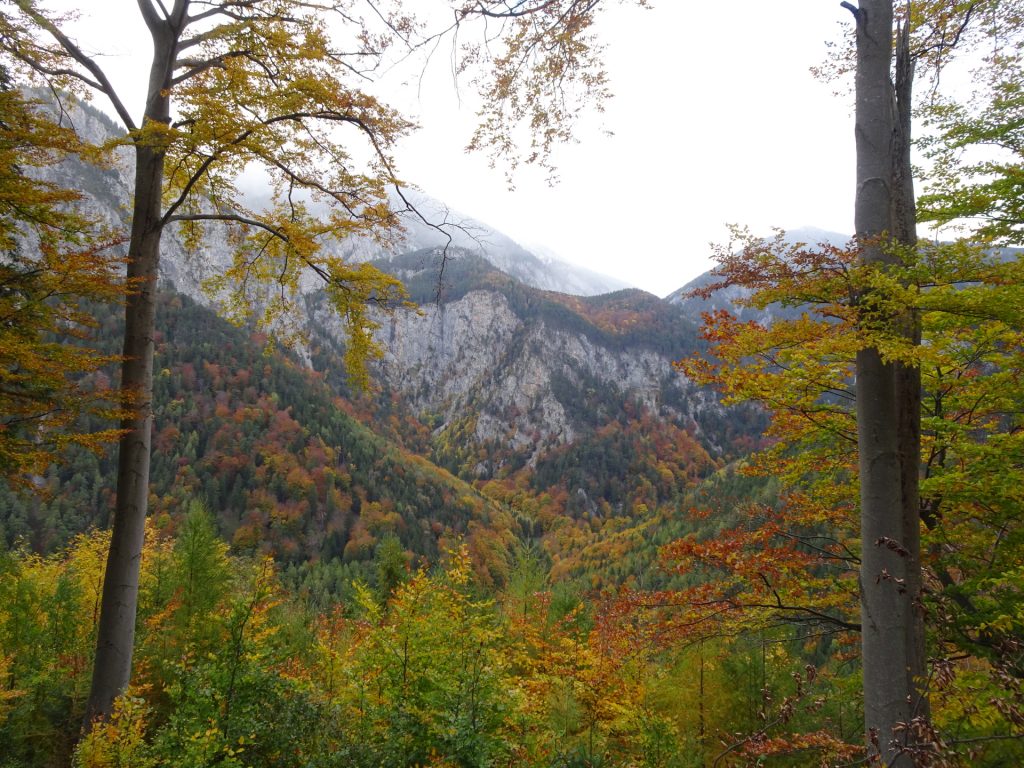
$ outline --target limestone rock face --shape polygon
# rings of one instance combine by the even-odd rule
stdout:
[[[513,281],[477,279],[450,301],[424,302],[418,310],[379,316],[378,340],[386,351],[375,367],[375,379],[390,392],[398,394],[409,409],[434,426],[435,436],[441,444],[449,431],[480,446],[496,445],[531,465],[546,451],[571,443],[620,415],[628,404],[656,418],[699,429],[700,416],[709,409],[721,410],[716,400],[674,369],[671,362],[695,350],[683,340],[670,349],[655,348],[662,334],[681,339],[696,339],[695,323],[679,309],[639,291],[614,303],[627,324],[643,315],[648,325],[629,337],[614,327],[601,328],[585,316],[564,308],[567,297],[517,286]],[[340,336],[340,325],[321,307],[315,311],[316,327],[332,339]],[[594,298],[588,311],[599,316],[610,299]],[[654,319],[646,315],[654,307],[658,313]]]
[[[696,316],[687,308],[632,289],[584,299],[586,295],[621,287],[614,281],[529,252],[501,234],[480,225],[470,242],[457,242],[444,257],[453,260],[443,275],[436,258],[436,230],[411,228],[406,248],[422,247],[414,254],[380,253],[363,242],[334,245],[355,259],[376,258],[376,264],[405,280],[421,309],[378,315],[378,339],[387,352],[375,367],[376,380],[421,419],[431,424],[438,444],[448,439],[472,446],[498,446],[521,462],[533,463],[547,451],[568,445],[634,408],[699,433],[702,415],[721,410],[714,397],[700,390],[671,367],[673,361],[697,349]],[[84,192],[94,216],[113,225],[129,225],[134,152],[122,146],[102,169],[73,159],[43,171],[49,180]],[[230,262],[231,248],[225,228],[210,226],[199,247],[190,250],[176,231],[167,232],[162,240],[161,277],[181,292],[216,309],[218,300],[202,291],[202,282]],[[342,325],[325,308],[315,280],[308,281],[300,321],[316,343],[344,346]],[[67,113],[77,130],[91,142],[100,143],[117,138],[117,124],[88,105],[75,105]],[[715,435],[703,435],[704,443],[714,448]],[[312,359],[307,348],[298,350],[307,363]],[[416,205],[438,205],[423,197]],[[496,468],[479,467],[480,474]]]

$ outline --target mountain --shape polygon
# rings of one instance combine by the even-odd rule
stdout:
[[[540,254],[523,247],[506,235],[466,215],[451,210],[442,202],[414,189],[403,189],[401,195],[394,191],[391,196],[392,207],[399,212],[405,235],[389,251],[365,237],[350,238],[332,245],[342,256],[359,261],[375,260],[384,261],[407,252],[447,246],[476,253],[504,272],[529,285],[542,289],[578,295],[596,295],[630,287],[626,283],[559,259],[548,251]],[[124,224],[133,175],[133,154],[128,146],[116,149],[113,161],[103,169],[72,158],[50,169],[47,178],[86,192],[93,200],[93,213],[107,222]],[[191,249],[173,232],[163,238],[161,275],[186,294],[198,298],[200,281],[226,262],[229,247],[223,232],[210,227],[203,249],[203,259],[195,259]],[[68,109],[66,117],[82,137],[95,145],[117,140],[124,133],[112,119],[88,104],[77,103]],[[259,180],[243,179],[243,194],[248,205],[260,206],[269,199]],[[35,96],[45,100],[47,94],[40,92]]]
[[[578,297],[534,289],[504,274],[473,253],[450,253],[440,283],[437,251],[423,251],[389,259],[388,266],[404,281],[420,310],[379,317],[378,339],[387,351],[374,370],[383,401],[396,404],[430,429],[431,460],[468,480],[525,484],[539,494],[554,491],[565,496],[554,505],[571,516],[616,515],[677,500],[688,485],[713,468],[717,459],[731,453],[743,436],[761,427],[753,411],[723,409],[712,392],[696,387],[671,364],[702,349],[697,326],[684,309],[636,289],[594,297]],[[340,349],[338,322],[321,302],[314,306],[312,327],[318,344],[311,361],[331,381],[343,375],[324,364],[326,349],[335,360]]]
[[[467,538],[482,564],[494,559],[485,555],[486,548],[510,546],[520,529],[512,515],[465,482],[367,427],[331,386],[292,355],[266,349],[266,339],[233,326],[183,295],[163,294],[158,307],[159,330],[156,345],[150,515],[156,529],[173,529],[192,498],[203,500],[216,514],[221,533],[239,550],[268,552],[284,563],[321,559],[358,563],[372,559],[377,543],[388,534],[396,535],[410,552],[433,561],[457,538]],[[27,498],[0,487],[0,550],[22,540],[38,551],[50,551],[91,527],[107,525],[114,487],[113,446],[99,455],[83,450],[70,452],[68,462],[52,467],[39,483],[43,498]],[[122,321],[116,307],[95,307],[102,345],[114,351],[120,338]],[[486,545],[475,540],[486,530]]]
[[[552,251],[542,248],[525,248],[506,235],[478,221],[451,210],[442,202],[422,193],[409,190],[404,193],[406,198],[415,208],[417,213],[407,213],[401,217],[407,234],[400,247],[390,253],[366,253],[371,258],[385,261],[409,252],[449,247],[479,255],[499,270],[527,285],[540,289],[584,296],[598,295],[628,288],[628,284],[616,279],[561,260]],[[402,208],[398,201],[393,201],[397,210]]]
[[[745,306],[740,303],[750,295],[749,289],[738,286],[729,286],[717,291],[707,298],[692,295],[693,291],[715,284],[719,279],[712,270],[704,273],[667,296],[666,301],[681,308],[688,316],[699,319],[703,313],[708,313],[720,309],[726,309],[742,320],[769,323],[776,317],[792,317],[800,315],[798,309],[773,304],[761,309]],[[784,242],[788,244],[804,243],[809,244],[824,243],[840,247],[849,243],[850,236],[813,227],[802,227],[785,233]]]
[[[710,394],[696,391],[670,363],[697,350],[696,313],[685,304],[677,308],[639,290],[626,290],[587,299],[573,294],[620,286],[616,282],[528,252],[506,236],[474,221],[461,219],[431,198],[411,192],[407,198],[427,219],[445,223],[442,232],[406,215],[407,244],[424,246],[408,253],[375,253],[364,239],[338,245],[360,259],[376,255],[376,265],[399,276],[410,288],[412,299],[423,305],[420,314],[401,313],[381,318],[380,340],[388,351],[377,377],[384,387],[399,394],[414,414],[439,423],[438,445],[457,428],[469,431],[475,444],[502,444],[503,456],[471,466],[473,476],[487,477],[509,462],[535,465],[544,451],[571,444],[630,399],[663,420],[685,425],[692,421],[713,454],[727,447],[721,436],[700,428],[700,420],[719,410]],[[121,148],[108,168],[99,169],[74,160],[53,168],[53,180],[86,192],[98,217],[125,223],[132,159],[129,149]],[[201,303],[212,303],[199,287],[203,279],[227,262],[230,247],[222,230],[210,228],[199,249],[188,249],[174,231],[166,234],[162,246],[161,272],[176,289]],[[70,112],[77,130],[93,143],[116,137],[114,122],[85,104]],[[329,317],[311,281],[309,326],[330,331],[318,341],[340,351],[341,327]],[[434,448],[446,466],[465,471],[447,449]],[[446,232],[453,238],[445,253],[439,250]],[[596,403],[594,392],[615,403]]]
[[[722,408],[713,393],[698,388],[671,364],[702,349],[692,309],[632,288],[589,297],[537,287],[597,285],[595,277],[532,254],[493,230],[485,230],[487,249],[471,238],[438,248],[435,229],[409,226],[408,239],[428,246],[405,253],[374,253],[362,242],[345,245],[402,279],[420,310],[376,314],[378,339],[386,351],[374,370],[377,392],[350,393],[342,361],[345,335],[312,281],[301,309],[310,340],[297,357],[259,356],[260,338],[216,319],[199,284],[229,258],[229,243],[216,229],[190,250],[173,231],[164,235],[161,273],[181,294],[168,293],[159,318],[152,501],[161,525],[172,525],[189,497],[204,498],[217,515],[222,532],[240,548],[266,549],[288,563],[319,559],[367,562],[384,535],[396,534],[409,552],[432,559],[457,536],[467,538],[482,569],[498,578],[505,551],[516,539],[540,539],[554,562],[566,563],[595,540],[683,504],[690,490],[735,453],[747,450],[760,433],[764,417],[754,409]],[[106,457],[78,456],[43,480],[52,498],[37,508],[3,497],[6,539],[24,535],[44,550],[91,524],[105,524],[113,472]],[[49,170],[50,180],[85,192],[94,216],[125,224],[132,156],[123,148],[104,169],[71,160]],[[72,113],[78,130],[94,142],[114,136],[112,122],[85,106]],[[118,336],[111,314],[107,338]]]

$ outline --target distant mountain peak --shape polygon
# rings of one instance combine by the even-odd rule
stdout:
[[[786,231],[786,241],[790,243],[802,242],[811,245],[825,243],[839,247],[845,246],[851,240],[851,235],[828,230],[813,226],[804,226]]]
[[[568,262],[546,246],[525,247],[507,235],[480,221],[452,209],[439,200],[419,191],[403,190],[404,201],[394,195],[395,209],[401,209],[407,200],[415,209],[401,215],[406,234],[401,244],[389,253],[379,250],[369,258],[386,259],[408,252],[419,252],[429,248],[454,247],[480,256],[504,273],[532,287],[574,295],[589,296],[613,292],[631,286],[620,280]]]

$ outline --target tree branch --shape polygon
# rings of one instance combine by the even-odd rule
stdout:
[[[261,62],[256,61],[253,57],[253,52],[248,50],[239,50],[237,51],[229,51],[206,60],[192,59],[183,59],[176,61],[174,65],[175,69],[188,67],[187,71],[171,80],[171,86],[178,85],[199,74],[211,68],[222,67],[229,58],[246,57],[263,66]]]
[[[226,223],[235,223],[250,226],[264,230],[285,242],[289,241],[288,236],[276,228],[260,220],[238,214],[222,213],[212,213],[208,214],[177,214],[164,217],[164,225],[176,222],[185,222],[212,221]]]
[[[106,96],[129,131],[136,130],[136,125],[103,70],[92,58],[88,56],[49,19],[36,10],[25,0],[18,0],[19,8],[40,27],[53,37],[64,51],[93,75],[95,82],[91,81],[81,73],[57,71],[61,74],[66,74],[75,77]],[[38,62],[34,63],[31,57],[20,57],[23,62],[42,74],[57,74],[46,72],[38,67]]]

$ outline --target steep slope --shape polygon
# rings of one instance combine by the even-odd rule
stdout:
[[[530,282],[552,288],[575,280],[574,289],[599,287],[583,272],[568,280],[565,266],[549,262],[562,279],[541,268],[546,264],[499,233],[469,222],[465,229],[452,229],[457,244],[469,238],[470,250],[453,246],[443,272],[433,249],[389,256],[375,263],[401,277],[423,309],[420,314],[400,313],[382,320],[381,339],[389,352],[377,373],[385,389],[399,393],[414,413],[440,429],[434,440],[434,456],[446,466],[477,477],[489,477],[506,466],[535,465],[545,451],[572,444],[576,438],[623,414],[624,403],[632,401],[655,418],[700,432],[699,424],[722,416],[712,397],[695,389],[670,367],[672,361],[696,350],[696,327],[678,310],[652,296],[634,290],[586,299],[529,288]],[[91,197],[97,216],[124,222],[132,155],[122,149],[108,168],[98,169],[72,161],[53,168],[53,180],[82,190]],[[228,259],[229,245],[219,230],[211,229],[200,248],[190,251],[172,231],[163,241],[162,273],[181,293],[208,304],[200,283]],[[112,121],[85,104],[71,112],[77,129],[93,142],[117,135]],[[311,295],[309,324],[331,332],[321,343],[339,349],[340,327]],[[713,452],[724,450],[729,440],[716,426],[701,435]],[[443,235],[412,220],[410,242]],[[435,200],[413,196],[413,202],[452,220]],[[467,452],[489,445],[486,459],[467,466]],[[340,388],[344,376],[331,380]]]
[[[431,558],[452,536],[466,535],[482,560],[495,563],[514,533],[543,538],[550,554],[560,557],[588,544],[590,535],[683,503],[688,489],[759,435],[762,417],[752,409],[723,409],[712,393],[696,388],[671,363],[701,350],[695,319],[689,310],[634,289],[589,298],[539,289],[496,268],[495,261],[535,284],[564,285],[544,277],[544,263],[493,231],[499,247],[482,257],[475,241],[441,254],[436,247],[384,258],[375,263],[401,277],[422,309],[379,316],[378,338],[387,352],[374,371],[380,391],[368,398],[346,392],[341,328],[311,284],[304,308],[312,342],[300,352],[321,380],[293,359],[259,357],[258,344],[180,296],[162,313],[157,385],[159,404],[153,471],[153,507],[169,525],[188,496],[205,497],[220,517],[223,532],[240,548],[264,548],[289,561],[315,557],[366,560],[383,534],[397,532],[408,549]],[[91,523],[103,523],[109,495],[109,462],[87,456],[46,479],[55,501],[34,509],[10,501],[6,537],[25,535],[44,549]],[[53,170],[53,179],[89,193],[97,216],[123,223],[131,157],[122,153],[104,170],[70,162]],[[163,242],[164,275],[187,296],[208,303],[199,288],[202,278],[227,260],[229,243],[211,235],[191,254],[171,232]],[[95,141],[111,135],[111,123],[87,107],[74,115],[80,130]],[[438,235],[409,228],[411,239]]]
[[[380,537],[394,532],[410,551],[433,561],[454,538],[487,535],[498,549],[513,542],[514,520],[467,484],[374,433],[347,412],[350,408],[322,379],[290,356],[265,352],[265,340],[229,325],[185,296],[164,296],[159,309],[161,331],[157,338],[154,442],[151,497],[152,518],[158,527],[174,526],[189,499],[203,499],[217,515],[222,534],[240,550],[264,550],[285,561],[339,558],[354,562],[371,558]],[[107,525],[114,478],[112,451],[102,456],[80,451],[40,480],[45,497],[35,500],[0,491],[0,531],[8,547],[20,539],[45,552],[94,525]],[[110,309],[96,308],[104,336],[110,343],[118,338],[119,318]]]
[[[98,220],[112,226],[128,230],[130,212],[129,201],[133,190],[134,154],[130,147],[122,146],[112,150],[105,165],[99,166],[71,157],[40,172],[46,180],[82,193],[86,211]],[[200,287],[203,281],[229,262],[231,247],[222,228],[210,228],[201,248],[188,248],[175,227],[171,227],[161,239],[161,280],[179,291],[203,303],[211,303]],[[72,127],[86,142],[97,145],[113,142],[123,136],[123,131],[107,115],[88,104],[68,100],[61,119]],[[33,92],[40,101],[50,97],[45,92]]]
[[[745,409],[726,412],[711,393],[696,387],[672,366],[673,361],[701,350],[695,323],[679,308],[636,289],[588,299],[537,290],[511,279],[471,253],[450,253],[439,285],[437,252],[426,251],[391,260],[390,265],[406,283],[421,310],[380,317],[379,338],[387,350],[376,371],[384,402],[397,401],[430,428],[431,456],[436,462],[467,479],[528,488],[537,494],[549,494],[548,504],[575,517],[616,516],[679,499],[686,487],[714,467],[716,458],[730,452],[737,437],[760,429],[759,416]],[[322,306],[313,311],[319,343],[336,351],[336,324]],[[314,354],[313,363],[333,381],[343,373],[325,366],[326,356]]]

